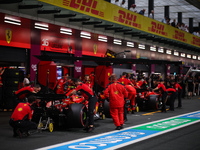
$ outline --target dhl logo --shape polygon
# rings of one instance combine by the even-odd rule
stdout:
[[[93,0],[63,0],[63,5],[68,6],[72,8],[78,9],[78,10],[86,12],[91,13],[94,15],[95,15],[99,16],[104,17],[104,12],[103,12],[96,10],[96,9],[98,2],[99,1]]]
[[[133,14],[129,13],[124,12],[126,11],[120,10],[118,12],[119,16],[114,16],[114,21],[121,22],[119,23],[124,23],[124,24],[132,26],[132,27],[141,28],[141,24],[136,23],[137,16]]]
[[[182,42],[187,42],[187,39],[183,38],[185,37],[185,33],[181,32],[182,31],[175,30],[175,35],[173,35],[173,38],[179,40],[184,41]]]
[[[200,38],[194,37],[193,36],[193,41],[190,43],[198,46],[200,46]]]
[[[157,23],[153,21],[151,23],[152,26],[148,28],[149,31],[160,34],[165,36],[169,35],[165,32],[164,31],[164,25]]]

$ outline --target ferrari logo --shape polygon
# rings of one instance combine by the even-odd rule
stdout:
[[[6,40],[8,44],[11,42],[12,34],[12,30],[10,29],[6,29],[6,34],[5,32],[6,36]]]
[[[117,95],[118,93],[118,91],[113,92]]]
[[[94,54],[98,53],[97,52],[97,44],[94,44],[93,48],[94,50]]]
[[[19,113],[21,110],[22,112],[22,108],[18,108]]]

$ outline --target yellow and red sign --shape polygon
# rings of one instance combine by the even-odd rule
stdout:
[[[107,2],[103,0],[38,0],[55,6],[81,13],[90,16],[108,21],[132,28],[133,28],[163,37],[182,42],[195,46],[200,47],[200,38],[184,31],[182,31],[169,25],[163,23],[144,16],[128,10]]]

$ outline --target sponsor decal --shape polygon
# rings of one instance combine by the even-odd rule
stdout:
[[[187,42],[187,39],[185,39],[185,33],[181,31],[175,30],[175,35],[174,33],[173,38],[184,42]]]
[[[166,36],[168,35],[167,32],[164,32],[165,25],[164,25],[160,23],[158,23],[154,21],[151,22],[151,27],[148,27],[148,31],[156,33],[161,35]]]
[[[66,6],[76,9],[81,11],[90,13],[97,16],[104,17],[104,12],[103,12],[96,10],[98,3],[98,1],[96,0],[63,0],[63,5]]]
[[[129,13],[126,12],[122,10],[119,10],[118,12],[118,16],[114,16],[114,21],[121,22],[119,23],[124,23],[124,24],[132,26],[132,27],[141,28],[141,24],[136,23],[137,17],[136,15]]]
[[[196,37],[193,36],[193,40],[192,40],[191,44],[198,46],[200,46],[200,38]]]

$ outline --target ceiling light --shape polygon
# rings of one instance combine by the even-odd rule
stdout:
[[[60,29],[60,33],[70,35],[72,35],[72,29],[66,28],[61,27]]]
[[[44,30],[48,30],[48,24],[36,23],[35,24],[35,28],[38,29]]]
[[[198,60],[200,60],[200,56],[198,56]]]
[[[145,45],[143,44],[139,44],[138,47],[140,49],[145,49]]]
[[[159,47],[158,50],[158,52],[163,53],[164,53],[164,48],[163,47]]]
[[[12,17],[5,16],[4,21],[6,23],[14,24],[17,25],[21,25],[21,20],[17,19],[16,19]]]
[[[174,55],[177,56],[179,56],[179,52],[175,51],[174,50]]]
[[[171,50],[166,50],[166,54],[171,54]]]
[[[191,58],[191,55],[187,54],[187,58]]]
[[[80,37],[84,38],[91,39],[91,33],[83,31],[81,31],[81,33]]]
[[[98,41],[107,42],[107,37],[103,36],[98,36]]]
[[[127,47],[134,47],[134,43],[132,42],[127,42]]]
[[[197,58],[194,54],[192,58],[195,59]]]
[[[185,57],[185,53],[181,53],[181,57]]]
[[[155,46],[150,46],[150,51],[156,51],[156,46],[154,45]]]
[[[117,39],[114,39],[113,43],[118,45],[122,45],[122,41]]]

